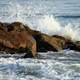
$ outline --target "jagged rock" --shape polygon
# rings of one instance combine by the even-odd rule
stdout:
[[[38,44],[37,43],[37,48],[38,50],[37,51],[41,52],[54,51],[58,51],[66,49],[77,50],[75,51],[80,51],[80,47],[78,46],[80,46],[78,43],[78,45],[74,43],[74,42],[67,38],[65,38],[61,36],[56,35],[50,36],[46,34],[43,34],[38,31],[35,31],[34,37],[36,40]]]
[[[24,57],[33,57],[31,56],[35,57],[37,53],[37,52],[41,52],[54,51],[58,51],[69,48],[69,49],[73,50],[80,51],[80,41],[74,42],[67,38],[65,38],[61,36],[56,35],[50,36],[46,34],[41,33],[41,32],[30,29],[28,26],[23,24],[19,22],[14,22],[10,24],[11,23],[1,23],[0,21],[0,51],[4,51],[9,52],[12,54],[15,54],[16,51],[18,54],[26,52],[26,56],[25,54]]]
[[[12,49],[13,46],[9,39],[9,36],[7,32],[6,33],[6,28],[5,28],[3,23],[0,23],[0,43],[1,45],[0,46],[2,46],[2,45],[6,47],[11,47]],[[1,49],[3,48],[0,48],[0,50]]]
[[[54,38],[50,38],[49,42],[52,45],[56,47],[57,51],[64,50],[64,49],[70,49],[70,50],[80,51],[80,45],[78,41],[77,42],[74,42],[70,39],[69,38],[65,38],[61,36],[58,36],[58,35],[53,35],[52,37]],[[45,37],[44,38],[45,39]],[[48,37],[47,38],[48,38]],[[48,40],[48,39],[47,39]]]
[[[19,23],[19,22],[14,22],[14,23],[8,25],[8,31],[6,32],[4,31],[1,32],[0,34],[2,34],[0,35],[0,42],[3,46],[5,46],[9,48],[12,50],[13,49],[13,50],[19,50],[20,49],[23,48],[22,50],[26,49],[27,51],[30,51],[28,53],[31,51],[32,52],[32,56],[35,57],[36,54],[36,42],[35,39],[32,37],[32,35],[29,34],[25,29],[24,26],[22,25],[22,23]],[[31,52],[30,55],[31,55]],[[29,55],[29,54],[28,54]]]
[[[7,31],[7,27],[5,27],[4,23],[0,22],[0,30],[5,31]]]
[[[65,44],[66,46],[66,41],[64,37],[56,36],[58,35],[54,36],[50,36],[46,34],[44,34],[38,31],[33,31],[35,32],[31,32],[33,33],[33,37],[34,37],[37,43],[37,51],[40,52],[54,51],[64,50],[62,49],[66,48]]]
[[[65,44],[66,46],[66,42],[64,38],[59,36],[51,36],[44,34],[41,35],[43,41],[50,45],[51,47],[52,45],[52,49],[50,50],[55,51],[59,51],[64,49],[65,48],[66,48]]]
[[[73,50],[80,51],[80,41],[77,41],[72,44],[74,45],[72,49]]]

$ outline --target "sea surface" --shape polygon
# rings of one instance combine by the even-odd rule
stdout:
[[[23,23],[28,25],[31,29],[37,30],[50,35],[54,35],[56,34],[62,36],[71,38],[74,41],[80,41],[80,0],[0,0],[0,21],[5,22],[9,22],[19,21]],[[77,52],[68,49],[58,52],[52,52],[52,51],[45,53],[39,53],[38,52],[39,56],[37,59],[29,58],[21,59],[23,58],[13,58],[13,56],[8,58],[3,58],[5,57],[0,56],[0,80],[80,80],[80,52]]]

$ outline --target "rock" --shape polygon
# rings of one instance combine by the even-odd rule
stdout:
[[[63,50],[66,49],[68,49],[76,51],[80,51],[80,41],[73,42],[71,39],[62,37],[62,36],[55,35],[52,37],[55,37],[63,40],[65,43],[63,46]]]
[[[75,50],[76,49],[76,45],[74,44],[75,43],[70,40],[71,39],[65,38],[61,36],[56,35],[50,36],[46,34],[40,33],[39,31],[35,31],[34,37],[38,44],[37,45],[37,51],[40,52],[54,51],[58,51],[62,50],[67,49]]]
[[[30,29],[28,26],[23,24],[19,22],[14,22],[10,24],[11,23],[4,23],[0,22],[0,51],[4,51],[9,52],[12,54],[15,54],[15,52],[19,54],[23,53],[27,53],[23,56],[26,57],[36,57],[37,52],[41,52],[54,51],[58,51],[63,50],[68,48],[72,50],[80,51],[80,41],[78,41],[74,42],[67,38],[60,36],[56,35],[50,36],[46,34],[41,33],[41,32]]]
[[[8,25],[7,24],[8,32],[13,31],[18,31],[18,32],[22,30],[23,30],[27,31],[26,30],[24,26],[21,22],[14,22],[12,23]]]
[[[3,23],[0,23],[0,45],[1,43],[0,47],[4,46],[7,47],[11,47],[12,49],[13,46],[9,39],[9,36],[7,32],[6,31],[7,28],[5,28]],[[1,47],[0,49],[2,49]]]
[[[66,42],[64,38],[59,36],[51,36],[44,34],[46,35],[42,35],[42,39],[53,47],[53,52],[55,48],[56,51],[64,50],[62,49],[66,48],[65,44],[66,46]]]
[[[73,46],[72,50],[79,51],[80,53],[80,41],[76,41],[75,43],[74,41],[74,46]]]
[[[56,42],[61,45],[59,46],[62,46],[62,49],[66,49],[69,48],[69,44],[73,43],[72,42],[71,39],[63,37],[64,36],[55,35],[51,36],[59,41]]]
[[[6,51],[13,53],[16,52],[21,52],[21,51],[25,52],[25,51],[29,53],[29,54],[26,55],[27,58],[27,56],[30,57],[32,56],[35,57],[37,52],[36,51],[36,42],[34,38],[31,36],[33,35],[31,35],[26,31],[24,25],[23,27],[22,23],[18,22],[14,22],[14,23],[7,25],[7,31],[4,30],[2,24],[0,27],[1,27],[0,34],[0,42],[1,46],[0,44],[1,50],[2,52],[3,50]]]
[[[14,49],[24,48],[22,49],[28,49],[29,52],[29,49],[32,53],[32,56],[35,57],[37,52],[36,49],[36,41],[30,33],[29,35],[29,32],[25,30],[25,28],[23,24],[19,22],[15,22],[9,25],[8,26],[8,32],[12,38],[10,40],[13,44],[14,46],[15,44]]]
[[[7,31],[7,27],[5,27],[5,24],[1,22],[0,23],[0,30]]]
[[[66,45],[65,39],[63,39],[59,37],[55,37],[44,34],[39,32],[35,32],[34,37],[37,43],[37,51],[40,52],[54,51],[58,51],[63,50],[65,43]]]

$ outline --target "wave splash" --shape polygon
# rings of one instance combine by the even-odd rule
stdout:
[[[15,1],[16,2],[11,1],[7,3],[2,4],[4,3],[0,3],[0,5],[4,6],[3,5],[5,6],[0,8],[0,14],[1,12],[0,16],[0,20],[4,22],[8,22],[19,21],[29,25],[32,29],[35,29],[47,34],[52,35],[56,34],[59,35],[70,38],[75,41],[76,40],[80,41],[80,36],[79,38],[80,33],[80,29],[79,27],[80,25],[74,25],[71,23],[68,24],[64,26],[63,27],[60,23],[54,16],[50,15],[51,16],[47,15],[37,15],[36,12],[37,12],[41,13],[37,10],[35,12],[33,7],[32,9],[32,5],[27,5],[29,6],[23,5],[21,5]]]
[[[47,16],[45,16],[41,19],[39,21],[37,30],[38,30],[44,33],[51,35],[58,35],[62,36],[67,37],[75,41],[78,41],[76,40],[80,41],[80,36],[79,36],[80,34],[80,30],[79,25],[74,26],[74,25],[70,23],[64,26],[62,26],[56,18],[51,15],[52,16],[45,15]]]
[[[80,78],[80,54],[79,54],[75,52],[74,51],[74,55],[72,52],[65,51],[67,52],[62,52],[64,53],[63,56],[62,56],[57,53],[54,56],[53,52],[52,54],[44,53],[45,54],[41,53],[42,54],[41,58],[43,57],[43,59],[18,59],[17,60],[13,58],[0,58],[0,79],[3,80],[79,80]],[[50,15],[36,15],[32,6],[26,6],[24,5],[22,6],[17,3],[16,0],[8,3],[9,4],[4,5],[4,0],[1,0],[0,3],[1,6],[1,4],[5,6],[5,7],[0,6],[0,16],[0,20],[4,22],[9,22],[18,21],[22,22],[26,24],[29,24],[31,28],[35,29],[47,34],[52,35],[56,35],[54,34],[60,35],[62,36],[71,38],[72,40],[76,40],[80,41],[80,36],[79,38],[80,30],[79,25],[74,25],[71,23],[68,24],[64,26],[63,27],[60,23],[54,16]],[[31,22],[27,20],[32,20]],[[38,12],[37,10],[36,12]]]

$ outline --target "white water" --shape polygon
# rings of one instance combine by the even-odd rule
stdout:
[[[54,16],[47,16],[49,15],[45,16],[44,15],[43,19],[40,19],[38,25],[37,30],[38,30],[44,33],[51,35],[57,35],[55,34],[62,36],[67,37],[73,40],[74,42],[75,40],[78,41],[76,40],[80,41],[80,29],[79,25],[77,25],[75,26],[70,23],[66,24],[68,25],[63,26],[59,23],[60,22],[53,17]]]
[[[73,51],[69,52],[71,51],[67,52],[65,53],[67,54],[61,55],[57,53],[57,54],[52,52],[46,53],[42,54],[44,53],[39,53],[41,56],[41,58],[37,59],[23,59],[7,58],[0,58],[0,80],[79,80],[80,76],[80,66],[79,62],[80,64],[79,57],[80,57],[79,53],[75,53],[79,56],[77,57]],[[71,55],[66,55],[70,53],[71,53]]]
[[[64,26],[59,22],[61,21],[57,19],[51,14],[46,14],[48,15],[42,14],[40,12],[40,8],[39,11],[36,7],[32,7],[32,5],[30,5],[35,3],[33,3],[27,4],[30,6],[25,5],[21,5],[18,3],[14,1],[10,1],[9,3],[5,4],[6,5],[5,7],[1,7],[2,9],[0,11],[2,14],[0,17],[0,20],[4,22],[10,22],[19,21],[23,23],[27,24],[31,27],[30,28],[38,30],[44,33],[46,33],[52,35],[56,34],[66,37],[71,38],[74,42],[75,40],[78,41],[76,40],[80,41],[80,35],[79,37],[80,31],[80,24],[78,23],[77,23],[74,25],[73,23],[69,22],[66,24],[64,24]],[[4,3],[0,4],[3,5],[3,4]],[[35,12],[33,11],[36,10]],[[38,14],[40,15],[37,15]]]
[[[0,21],[4,22],[8,22],[19,21],[23,23],[27,24],[31,27],[30,28],[41,31],[42,32],[47,34],[52,35],[56,34],[61,35],[65,37],[71,38],[73,41],[78,40],[80,41],[80,18],[77,18],[75,17],[74,16],[79,16],[80,12],[80,1],[78,0],[41,0],[0,0]],[[39,58],[37,59],[24,59],[6,58],[2,58],[0,55],[0,80],[80,80],[80,53],[78,52],[67,50],[63,50],[65,51],[57,52],[53,52],[41,53],[37,53],[39,54]],[[68,18],[62,17],[60,16],[68,16],[66,15],[71,16],[73,16],[73,17],[74,18]],[[12,57],[15,56],[14,54]],[[58,17],[59,15],[60,17]]]

